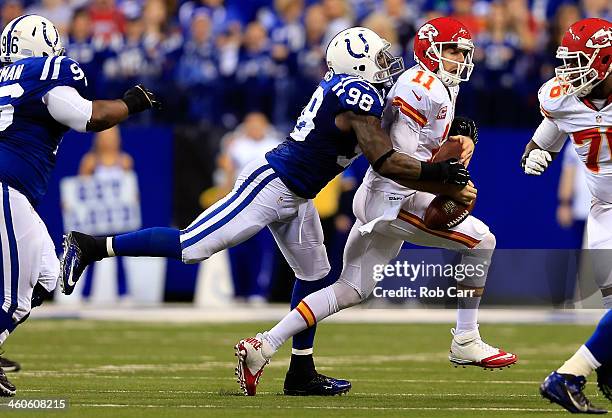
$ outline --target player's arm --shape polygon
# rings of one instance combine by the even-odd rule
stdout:
[[[375,116],[359,114],[352,112],[346,112],[342,114],[356,135],[361,150],[371,164],[373,169],[383,176],[389,178],[406,187],[438,194],[445,194],[457,198],[462,201],[469,201],[475,198],[476,190],[471,186],[464,187],[469,183],[469,174],[463,165],[456,160],[451,160],[434,163],[422,162],[400,152],[396,152],[393,148],[391,140],[380,124],[380,119]]]
[[[559,130],[556,124],[548,118],[546,116],[536,130],[532,138],[526,146],[521,161],[521,165],[525,173],[529,175],[541,175],[548,166],[551,161],[558,155],[567,137],[567,134]]]
[[[82,97],[75,88],[68,86],[58,86],[52,89],[44,96],[43,101],[47,106],[48,111],[55,120],[62,124],[80,132],[91,131],[99,132],[107,129],[125,120],[130,115],[152,108],[159,108],[160,104],[155,97],[154,94],[141,85],[137,85],[127,90],[122,99],[114,100],[98,100],[90,101]]]

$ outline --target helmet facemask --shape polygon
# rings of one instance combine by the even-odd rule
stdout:
[[[431,46],[427,52],[427,56],[438,63],[438,69],[437,73],[440,79],[446,86],[451,87],[458,85],[461,81],[468,81],[474,68],[473,60],[474,48],[473,42],[469,39],[461,38],[457,41],[439,42],[432,42]],[[442,56],[443,48],[448,45],[456,47],[464,52],[464,58],[463,62],[447,58]],[[444,69],[444,62],[455,64],[457,67],[453,73]]]
[[[390,43],[383,39],[384,45],[376,54],[376,64],[379,70],[374,73],[374,82],[384,84],[393,82],[393,77],[401,73],[404,69],[404,65],[402,57],[395,57],[389,50],[391,46]]]
[[[563,60],[563,65],[555,68],[555,72],[556,76],[562,83],[566,94],[570,95],[574,94],[578,97],[583,97],[589,94],[595,86],[599,84],[604,79],[598,79],[598,71],[591,67],[601,50],[596,50],[590,57],[583,51],[571,51],[566,47],[561,46],[557,48],[556,58]]]

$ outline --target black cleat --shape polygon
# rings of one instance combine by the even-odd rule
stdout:
[[[61,261],[60,280],[59,280],[62,292],[68,296],[72,293],[76,284],[84,270],[90,264],[103,258],[96,255],[96,239],[92,236],[78,232],[73,231],[64,237],[63,246],[64,253]]]
[[[596,370],[597,374],[597,379],[598,387],[603,395],[609,400],[612,401],[612,367],[608,366],[601,366]]]
[[[570,412],[574,413],[595,414],[606,414],[607,410],[593,406],[583,392],[587,380],[582,376],[576,376],[568,374],[561,374],[553,371],[540,386],[540,392],[543,397],[561,406]]]
[[[291,396],[331,396],[344,394],[349,392],[352,386],[350,382],[346,380],[332,378],[315,372],[314,377],[306,378],[309,380],[299,379],[293,376],[292,378],[288,372],[284,385],[284,394]]]
[[[0,356],[0,368],[4,370],[6,372],[15,372],[20,371],[21,367],[19,363],[11,360],[4,357]]]
[[[16,392],[16,387],[9,381],[4,372],[0,367],[0,396],[3,397],[10,397],[15,396]]]

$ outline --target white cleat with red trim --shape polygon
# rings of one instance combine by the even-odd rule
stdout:
[[[235,347],[236,352],[235,354],[238,358],[238,363],[234,373],[237,375],[237,381],[246,396],[254,396],[256,393],[256,388],[258,384],[264,368],[269,362],[269,360],[274,351],[270,346],[267,350],[263,346],[269,346],[268,342],[264,340],[263,334],[259,333],[254,337],[241,340]],[[265,357],[263,351],[270,354]]]
[[[491,369],[507,367],[517,362],[517,356],[494,347],[484,342],[481,338],[478,329],[471,331],[457,334],[454,329],[450,329],[453,336],[449,357],[449,360],[456,366],[460,365],[465,366],[477,366],[487,369]]]

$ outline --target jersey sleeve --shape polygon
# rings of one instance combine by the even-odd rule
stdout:
[[[542,149],[554,152],[559,152],[562,148],[568,135],[560,130],[554,122],[555,121],[545,117],[534,133],[532,140]]]
[[[432,110],[436,104],[432,102],[430,95],[430,91],[426,90],[422,85],[410,82],[399,82],[393,91],[393,95],[390,99],[391,105],[398,110],[398,122],[415,132],[419,132],[430,121]]]
[[[40,80],[47,83],[47,91],[59,86],[65,86],[74,88],[80,95],[85,97],[87,92],[87,79],[84,72],[77,62],[70,58],[63,56],[51,57],[47,59],[43,67]]]
[[[555,77],[542,85],[538,92],[538,98],[540,106],[540,111],[542,116],[557,124],[556,120],[562,118],[563,116],[564,103],[567,98],[562,87]]]
[[[339,99],[341,108],[347,111],[351,111],[357,114],[362,114],[375,116],[381,119],[384,107],[384,101],[376,89],[371,85],[361,80],[349,80],[338,84],[338,87],[335,91]]]

